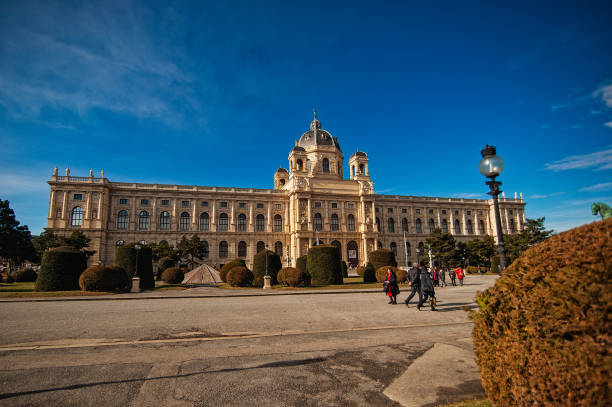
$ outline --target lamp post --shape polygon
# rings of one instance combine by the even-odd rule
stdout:
[[[264,247],[265,253],[265,269],[264,284],[263,289],[271,289],[271,276],[269,275],[268,266],[268,250],[267,245],[266,243]]]
[[[501,274],[506,267],[506,254],[503,236],[499,206],[498,196],[502,192],[499,188],[502,183],[494,179],[500,175],[504,167],[504,163],[502,158],[496,155],[496,147],[487,145],[481,151],[482,158],[479,164],[479,171],[490,180],[485,183],[490,187],[490,191],[487,193],[493,197],[495,220],[496,224],[497,244],[497,250],[500,261],[500,268],[499,273]]]
[[[140,278],[138,275],[138,263],[139,251],[142,245],[138,244],[134,244],[134,248],[136,251],[135,269],[134,274],[132,280],[132,285],[131,292],[140,292]]]

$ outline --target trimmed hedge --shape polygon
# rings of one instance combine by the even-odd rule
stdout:
[[[366,266],[359,266],[357,270],[357,273],[363,278],[363,282],[366,283],[376,282],[377,281],[376,277],[376,273],[374,268],[371,263],[368,262]]]
[[[107,267],[101,266],[90,266],[79,276],[79,286],[82,291],[127,291],[130,287],[130,280],[126,271],[120,267],[112,265]]]
[[[35,282],[37,278],[38,274],[32,269],[28,268],[22,268],[11,274],[15,282]]]
[[[391,250],[383,249],[379,249],[374,251],[369,254],[369,262],[371,263],[375,270],[377,270],[381,267],[386,266],[392,266],[397,267],[397,263],[395,257],[395,256]]]
[[[499,407],[512,406],[599,406],[610,405],[610,375],[612,339],[611,335],[612,293],[609,286],[612,279],[612,218],[583,226],[551,237],[527,250],[506,269],[493,287],[477,295],[479,309],[471,313],[474,324],[473,336],[476,359],[481,375],[483,386],[492,402]]]
[[[308,272],[307,267],[307,255],[304,255],[297,258],[296,263],[296,267],[304,272]]]
[[[226,277],[227,279],[227,283],[233,286],[249,286],[253,284],[254,276],[252,272],[245,267],[241,266],[235,266],[228,272]]]
[[[341,261],[341,267],[342,275],[344,278],[348,278],[348,267],[345,261]]]
[[[407,280],[407,272],[408,271],[397,268],[395,270],[396,274],[396,278],[398,283],[405,283]]]
[[[223,282],[227,282],[226,277],[227,273],[234,267],[241,266],[246,268],[246,264],[244,260],[239,258],[236,258],[225,264],[224,265],[221,269],[219,273],[221,278]]]
[[[264,277],[266,274],[266,252],[268,256],[267,264],[268,266],[268,273],[271,278],[271,284],[273,285],[278,283],[277,276],[278,271],[282,268],[281,259],[277,254],[269,250],[263,250],[255,255],[252,275],[253,273],[253,285],[262,287],[264,284]]]
[[[184,277],[184,272],[181,268],[175,267],[170,267],[163,271],[161,278],[164,282],[168,284],[179,284],[183,281]]]
[[[380,283],[386,281],[387,273],[387,271],[390,267],[392,270],[396,275],[397,282],[399,283],[399,274],[403,271],[393,266],[385,266],[378,268],[375,273],[375,275],[376,281]],[[403,276],[405,282],[405,275],[405,271]]]
[[[288,267],[280,270],[277,276],[279,284],[286,286],[294,287],[303,286],[310,286],[310,275],[300,269]]]
[[[86,269],[87,265],[86,255],[82,252],[74,248],[66,246],[61,246],[56,248],[45,251],[42,258],[40,270],[35,286],[37,291],[54,291],[79,290],[78,280],[81,273]]]
[[[490,271],[494,273],[499,273],[499,269],[500,261],[499,256],[495,256],[491,258],[491,264]]]
[[[343,279],[342,275],[340,251],[335,245],[319,245],[310,248],[307,258],[307,270],[311,277],[311,284],[316,285],[343,284]]]
[[[153,273],[152,249],[149,247],[143,247],[137,251],[134,247],[135,243],[131,243],[115,248],[115,264],[122,268],[127,272],[130,279],[133,278],[136,265],[136,257],[138,254],[138,270],[137,274],[140,279],[139,287],[142,289],[152,289],[155,287],[155,283]]]
[[[171,267],[175,267],[176,265],[176,260],[171,257],[164,257],[160,258],[157,264],[158,266],[158,274],[160,275],[167,269]]]

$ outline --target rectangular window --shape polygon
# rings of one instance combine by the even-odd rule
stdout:
[[[58,218],[62,218],[62,209],[57,209],[57,213],[56,217]]]
[[[282,207],[282,205],[280,204],[276,204],[274,205],[275,209],[281,209]]]
[[[189,207],[189,201],[187,200],[183,200],[185,201],[181,201],[181,206],[184,207]]]
[[[321,202],[315,202],[315,208],[321,208],[322,204]]]
[[[164,200],[161,200],[161,205],[164,206],[169,206],[170,201],[166,199],[162,199]]]
[[[417,209],[415,210],[416,214],[420,214],[420,209]]]
[[[459,211],[456,210],[455,213],[455,215],[459,215]]]
[[[150,205],[149,204],[149,200],[147,199],[141,199],[141,205],[146,206]]]
[[[354,204],[352,203],[347,203],[347,207],[348,209],[352,209],[354,208]]]
[[[379,212],[379,208],[377,206],[375,209],[376,214],[377,213]]]
[[[83,194],[74,194],[73,196],[73,200],[79,200],[79,201],[83,199]]]
[[[239,204],[239,208],[244,208],[246,207],[246,203],[244,202],[240,202]]]
[[[127,205],[128,203],[128,199],[124,198],[122,198],[119,200],[119,204],[122,205]]]
[[[471,211],[468,210],[467,213],[468,216],[471,215]]]
[[[338,208],[338,204],[336,203],[332,203],[331,206],[332,209],[334,209]]]
[[[402,208],[402,213],[407,213],[407,209],[406,208]]]
[[[429,214],[433,214],[434,213],[433,209],[429,209]]]
[[[442,214],[446,214],[446,210],[442,210]]]
[[[257,206],[255,207],[260,208],[264,208],[264,204],[262,203],[257,203]]]
[[[202,201],[201,204],[202,207],[208,207],[208,202],[206,201]]]
[[[220,202],[220,207],[222,208],[226,208],[228,207],[228,203],[226,202]]]
[[[509,214],[512,215],[513,215],[513,210],[509,210]]]
[[[388,208],[388,213],[393,213],[393,208]]]
[[[93,209],[95,210],[92,210],[92,219],[97,219],[97,210]]]

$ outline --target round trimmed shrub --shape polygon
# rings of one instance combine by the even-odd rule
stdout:
[[[288,267],[280,270],[277,276],[279,284],[290,287],[309,286],[310,284],[310,278],[309,274],[297,268]]]
[[[35,286],[37,291],[52,291],[79,290],[78,282],[80,274],[86,269],[87,265],[86,257],[84,253],[72,247],[65,246],[61,246],[56,248],[45,251],[42,258],[40,270]]]
[[[221,268],[219,273],[221,278],[223,282],[227,282],[226,277],[227,273],[234,267],[239,266],[246,267],[246,264],[244,260],[239,258],[236,258],[227,263]]]
[[[491,401],[497,406],[602,406],[610,404],[610,368],[612,361],[609,350],[612,346],[612,326],[610,318],[612,311],[612,292],[609,285],[612,280],[612,218],[583,226],[551,237],[527,250],[506,269],[493,287],[477,295],[478,309],[470,314],[474,324],[473,336],[476,359],[481,375],[483,385]]]
[[[176,263],[175,259],[171,257],[163,257],[158,260],[157,266],[158,264],[158,273],[161,275],[162,272],[171,267],[175,267]]]
[[[387,271],[390,267],[395,274],[399,284],[399,273],[402,271],[397,268],[398,267],[390,266],[385,266],[378,268],[375,273],[375,275],[376,281],[380,283],[386,281]]]
[[[379,249],[374,251],[369,254],[369,261],[373,266],[376,271],[381,267],[386,266],[392,266],[397,267],[397,263],[395,257],[395,256],[391,250],[383,249]]]
[[[334,245],[319,245],[310,248],[307,258],[307,270],[311,277],[311,284],[316,285],[343,284],[343,281],[341,265],[340,250]]]
[[[396,274],[396,278],[398,283],[405,283],[407,280],[407,272],[408,271],[397,268],[395,270]]]
[[[179,284],[183,281],[184,277],[184,272],[181,268],[175,267],[170,267],[165,270],[162,274],[162,279],[165,283],[170,284]]]
[[[371,263],[368,262],[366,266],[362,266],[358,267],[357,271],[359,275],[363,278],[363,282],[366,283],[377,282],[375,270]]]
[[[226,276],[228,284],[235,287],[240,286],[249,286],[253,284],[254,274],[244,266],[235,266],[228,272]]]
[[[35,282],[37,278],[37,274],[33,269],[29,268],[22,268],[13,273],[12,276],[15,282]]]
[[[348,267],[345,261],[342,261],[341,263],[341,267],[342,275],[344,278],[348,278]]]
[[[106,267],[100,266],[90,266],[79,276],[79,286],[82,291],[127,291],[130,287],[130,280],[126,271],[120,267],[114,265]]]
[[[267,263],[268,267],[268,273],[271,278],[271,284],[277,284],[277,273],[282,268],[281,259],[277,254],[269,250],[263,250],[255,255],[252,275],[253,273],[253,285],[262,287],[264,284],[264,277],[266,274],[266,252],[268,257]]]
[[[153,274],[153,270],[152,249],[149,247],[142,247],[138,250],[134,249],[135,243],[130,243],[123,246],[117,247],[115,250],[115,264],[122,268],[127,272],[130,279],[134,277],[137,262],[138,268],[137,274],[140,279],[139,287],[142,289],[153,289],[155,286],[155,282]],[[138,256],[138,260],[136,262],[136,256]]]
[[[307,255],[304,255],[297,258],[296,263],[296,267],[304,272],[307,272]]]

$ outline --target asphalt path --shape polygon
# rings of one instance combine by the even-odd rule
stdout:
[[[388,304],[382,292],[295,295],[235,296],[239,291],[232,291],[218,297],[88,301],[2,302],[2,329],[0,333],[0,406],[40,405],[153,406],[399,406],[383,394],[383,390],[418,358],[439,342],[471,350],[471,325],[464,308],[474,307],[475,292],[494,284],[493,276],[467,277],[464,287],[438,288],[439,312],[417,311],[414,300],[410,307]],[[397,300],[403,301],[407,292],[402,292]],[[199,289],[193,289],[188,293],[195,296]]]

